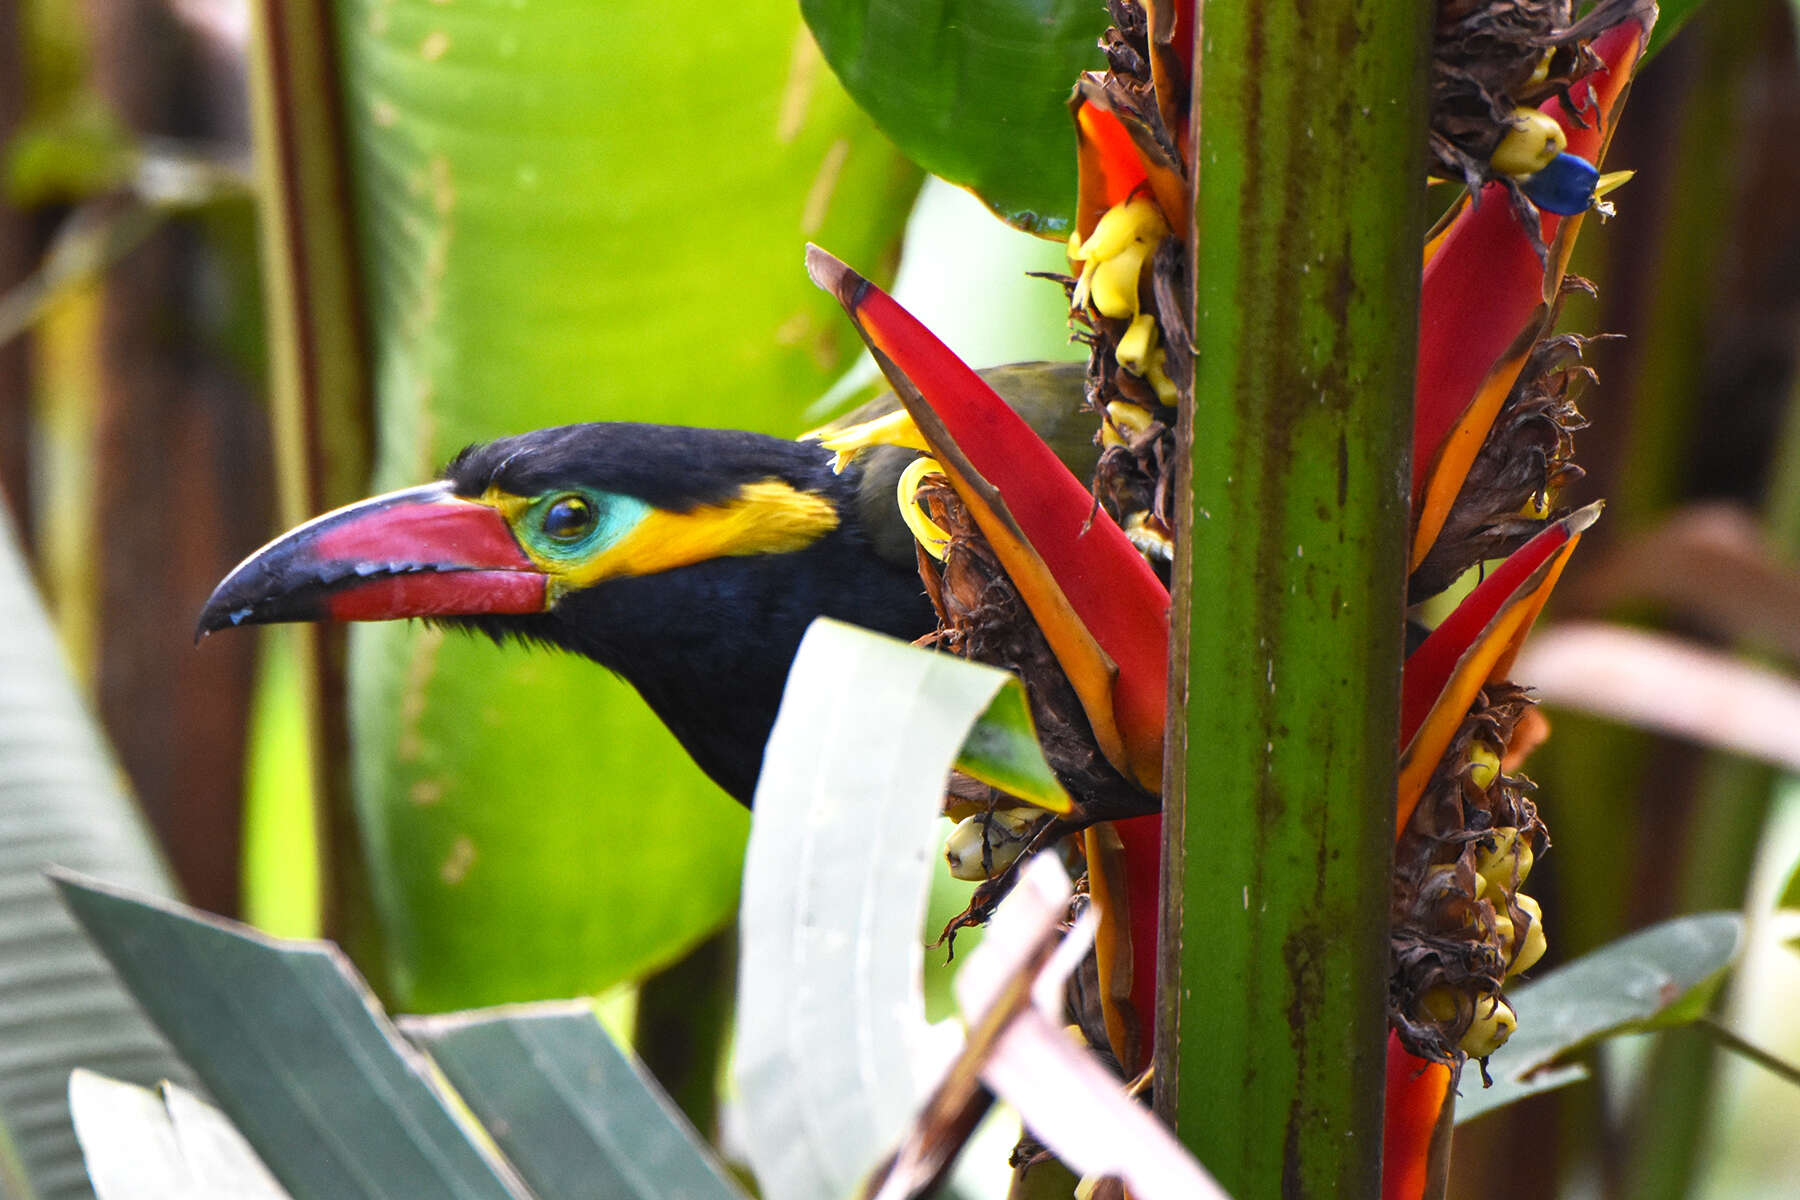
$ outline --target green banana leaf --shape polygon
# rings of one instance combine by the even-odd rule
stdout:
[[[615,1044],[585,1002],[554,1002],[434,1017],[401,1019],[402,1033],[428,1051],[530,1185],[543,1197],[607,1196],[621,1200],[660,1200],[673,1195],[689,1200],[745,1200],[708,1147],[642,1067]]]
[[[416,1050],[400,1038],[342,952],[328,943],[282,942],[236,924],[93,880],[60,873],[55,879],[65,902],[144,1007],[283,1186],[299,1200],[420,1200],[529,1200],[530,1193]]]
[[[836,87],[793,8],[770,0],[660,10],[576,0],[481,6],[341,0],[336,9],[352,200],[359,231],[378,414],[378,486],[424,481],[467,441],[585,419],[640,419],[799,432],[802,409],[851,361],[854,338],[801,270],[802,243],[821,240],[866,263],[890,262],[919,177]],[[589,663],[401,626],[358,628],[350,646],[354,777],[398,1001],[420,1011],[594,991],[668,961],[724,920],[735,902],[747,816],[706,782],[628,688]]]
[[[66,1090],[70,1069],[87,1064],[132,1081],[187,1080],[189,1075],[57,901],[41,871],[52,863],[105,874],[152,893],[171,894],[174,885],[123,785],[121,773],[72,681],[5,514],[0,511],[0,1195],[12,1200],[78,1200],[91,1194],[67,1110]]]
[[[929,171],[974,190],[1000,215],[1023,230],[1061,238],[1070,230],[1076,199],[1075,139],[1067,102],[1079,71],[1105,66],[1096,42],[1111,22],[1104,4],[1081,0],[955,0],[924,7],[901,0],[802,0],[801,8],[834,72],[901,148]]]
[[[216,1109],[184,1089],[166,1084],[157,1092],[78,1068],[69,1082],[70,1106],[90,1177],[99,1200],[146,1200],[150,1198],[208,1195],[243,1200],[291,1200],[234,1126]]]
[[[67,904],[216,1097],[217,1109],[176,1087],[158,1094],[79,1069],[69,1089],[85,1158],[101,1200],[147,1200],[202,1195],[263,1200],[355,1200],[504,1197],[742,1200],[743,1194],[659,1086],[608,1036],[588,1002],[568,1001],[400,1020],[397,1032],[342,953],[328,943],[278,940],[238,924],[64,874],[57,881]]]

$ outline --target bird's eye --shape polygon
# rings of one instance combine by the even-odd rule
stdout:
[[[551,538],[563,542],[573,542],[586,536],[595,526],[595,510],[591,502],[577,494],[559,497],[546,508],[543,519],[543,532]]]

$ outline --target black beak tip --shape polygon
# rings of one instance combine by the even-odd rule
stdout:
[[[221,594],[224,590],[222,585],[208,600],[200,614],[195,627],[194,640],[196,646],[208,636],[221,630],[243,624],[252,615],[253,609],[246,605],[233,608],[229,598]]]
[[[277,547],[272,551],[266,550],[242,564],[217,585],[201,610],[195,628],[195,645],[213,633],[242,626],[288,620],[303,620],[316,618],[316,581],[309,577],[296,579],[287,562],[289,555]]]

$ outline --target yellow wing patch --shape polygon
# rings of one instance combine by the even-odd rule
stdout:
[[[835,506],[824,496],[799,490],[778,479],[771,478],[744,485],[735,497],[725,503],[676,512],[652,508],[629,532],[585,562],[555,568],[554,588],[584,587],[617,577],[649,575],[721,557],[799,551],[836,528],[840,521]]]

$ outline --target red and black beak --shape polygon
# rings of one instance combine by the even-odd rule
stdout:
[[[237,625],[316,620],[380,620],[407,617],[538,613],[548,605],[548,578],[519,545],[502,514],[490,505],[455,495],[449,483],[441,482],[385,494],[330,512],[292,530],[247,558],[218,585],[201,613],[195,637]]]

